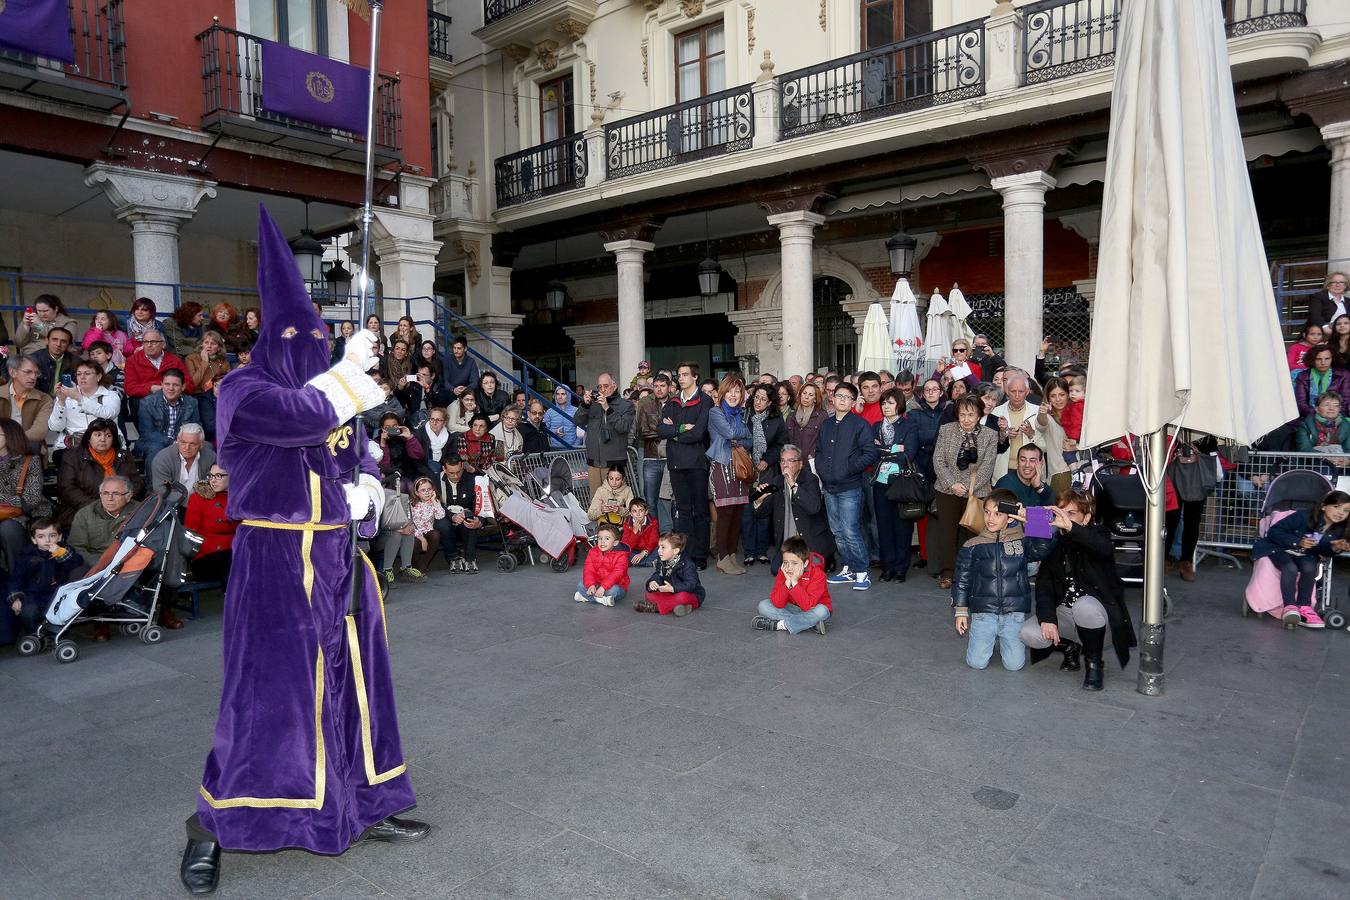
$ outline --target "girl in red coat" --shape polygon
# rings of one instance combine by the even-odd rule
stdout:
[[[228,488],[228,476],[220,464],[214,464],[204,479],[189,498],[183,526],[204,538],[200,550],[191,563],[191,575],[199,581],[224,581],[228,575],[232,558],[232,542],[239,523],[226,515]]]
[[[624,598],[630,583],[628,568],[628,551],[619,545],[619,528],[606,522],[599,526],[595,546],[589,550],[585,559],[582,579],[574,596],[575,601],[583,603],[592,602],[612,608],[616,601]]]
[[[781,547],[781,564],[769,599],[760,601],[757,614],[751,623],[758,630],[779,631],[797,634],[812,628],[823,635],[825,631],[825,623],[831,616],[832,608],[826,580],[823,556],[809,553],[805,540],[798,536],[786,538]]]
[[[649,511],[646,501],[636,497],[629,505],[629,514],[623,522],[621,542],[629,553],[630,566],[649,567],[653,566],[657,553],[659,529],[656,519],[649,516]]]

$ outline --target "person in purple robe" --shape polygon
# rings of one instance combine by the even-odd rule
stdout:
[[[259,852],[298,847],[318,854],[341,854],[358,841],[410,841],[425,838],[431,826],[395,817],[415,805],[399,737],[382,601],[374,568],[363,553],[354,553],[353,523],[372,536],[384,496],[376,475],[379,455],[367,436],[358,414],[385,401],[383,390],[366,374],[375,364],[372,341],[348,340],[346,358],[331,366],[326,332],[306,293],[286,241],[264,209],[260,213],[258,274],[264,321],[249,365],[228,374],[220,383],[218,402],[219,463],[232,474],[227,516],[240,521],[225,601],[223,651],[224,681],[217,725],[179,872],[189,893],[210,893],[218,885],[221,850]]]

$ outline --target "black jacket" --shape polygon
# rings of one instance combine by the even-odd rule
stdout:
[[[541,425],[538,429],[525,418],[517,424],[517,428],[523,439],[522,452],[528,454],[550,452],[550,440],[548,432]]]
[[[43,348],[34,352],[27,357],[35,363],[40,371],[36,383],[36,389],[48,394],[54,394],[54,374],[56,366],[56,362],[47,349]],[[63,376],[68,374],[73,378],[75,374],[75,368],[81,360],[72,351],[67,351],[63,356],[61,372]]]
[[[1036,616],[1041,623],[1057,623],[1056,607],[1067,594],[1067,584],[1069,573],[1085,594],[1097,597],[1107,613],[1112,642],[1122,666],[1128,665],[1131,648],[1138,645],[1124,596],[1124,586],[1116,571],[1111,538],[1105,526],[1094,523],[1086,526],[1076,525],[1069,531],[1060,534],[1039,568],[1036,589]]]
[[[968,540],[958,553],[952,588],[952,604],[957,615],[1031,613],[1032,597],[1027,568],[1028,557],[1026,543],[1021,527],[1015,524],[995,536],[986,530]]]
[[[762,460],[768,464],[767,472],[778,471],[782,447],[787,443],[787,427],[781,416],[770,411],[763,424],[766,447]],[[747,416],[745,421],[747,429],[752,429],[751,417]]]
[[[828,522],[819,480],[808,468],[804,467],[798,477],[797,489],[793,493],[792,512],[798,534],[805,540],[810,551],[828,557],[836,553],[836,545]],[[784,539],[786,499],[781,471],[769,470],[762,474],[752,491],[762,493],[761,486],[770,488],[766,499],[751,506],[755,518],[770,518],[770,540],[773,547],[779,547]]]
[[[667,562],[658,558],[655,562],[653,575],[644,582],[644,591],[648,582],[655,581],[658,585],[670,583],[675,593],[688,592],[697,597],[699,606],[704,603],[706,592],[700,581],[696,564],[686,553],[682,553],[671,562]]]
[[[443,472],[436,480],[437,492],[446,511],[448,521],[450,516],[449,507],[453,505],[463,507],[467,516],[472,516],[475,508],[474,477],[466,471],[461,476],[457,485],[451,483]]]
[[[841,419],[831,415],[821,424],[815,460],[815,470],[825,490],[831,493],[839,493],[863,487],[866,481],[864,473],[877,462],[878,454],[870,424],[859,415],[850,412]]]
[[[98,499],[99,490],[105,475],[101,465],[96,462],[85,448],[73,447],[64,452],[58,471],[57,481],[59,502],[58,509],[58,524],[64,529],[68,529],[76,513],[83,506]],[[130,480],[133,497],[141,496],[143,480],[135,460],[129,452],[123,449],[117,451],[113,465],[114,472]]]
[[[709,444],[708,433],[708,417],[713,401],[701,390],[696,390],[693,398],[687,403],[683,402],[678,395],[668,400],[661,411],[661,417],[656,427],[656,435],[667,440],[666,451],[667,465],[670,470],[695,469],[706,469],[710,466],[706,453]],[[683,425],[692,426],[687,430],[680,430]],[[671,419],[671,424],[666,424],[665,419]]]

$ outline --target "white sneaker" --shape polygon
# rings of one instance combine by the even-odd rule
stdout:
[[[608,607],[613,607],[615,602],[613,597],[602,593],[594,598],[598,604]]]
[[[849,567],[843,566],[837,574],[827,576],[827,583],[832,584],[848,584],[855,581],[855,576],[850,571]]]
[[[574,601],[581,603],[585,603],[589,601],[588,597],[579,591],[574,594]]]

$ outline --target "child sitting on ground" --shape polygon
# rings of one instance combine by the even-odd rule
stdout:
[[[24,546],[19,554],[10,577],[10,592],[8,599],[13,613],[19,617],[23,634],[33,634],[41,623],[57,589],[85,564],[77,551],[61,545],[60,531],[55,521],[49,518],[36,518],[29,526],[31,543]]]
[[[823,557],[818,554],[811,554],[804,539],[795,535],[784,540],[780,548],[781,562],[770,597],[760,602],[752,624],[757,630],[784,631],[794,635],[813,628],[820,634],[825,634],[825,623],[833,612],[827,585]]]
[[[682,553],[686,545],[686,538],[683,533],[669,532],[661,535],[657,548],[658,558],[653,575],[647,583],[645,598],[634,601],[634,611],[639,612],[655,612],[663,615],[672,613],[678,617],[687,615],[704,602],[706,594],[700,582],[696,564]]]
[[[1018,634],[1023,622],[1032,609],[1033,598],[1029,584],[1022,526],[1022,509],[1014,494],[1006,489],[993,489],[984,503],[985,530],[967,541],[958,554],[952,597],[958,635],[969,634],[966,662],[973,669],[983,669],[989,664],[997,640],[1003,666],[1009,671],[1021,670],[1026,664],[1027,651]],[[1000,510],[1000,504],[1017,508],[1015,515]]]
[[[606,475],[605,482],[593,495],[588,510],[588,515],[591,520],[598,523],[606,523],[621,526],[635,495],[625,482],[622,471],[616,468],[611,468]]]
[[[619,528],[613,524],[604,523],[599,526],[595,545],[588,552],[585,559],[582,579],[574,596],[577,602],[594,602],[607,607],[613,607],[616,601],[625,598],[630,583],[627,551],[619,545]]]
[[[652,567],[656,558],[659,528],[655,518],[650,517],[647,503],[640,498],[636,498],[629,504],[629,514],[623,523],[621,542],[630,554],[630,566]]]

